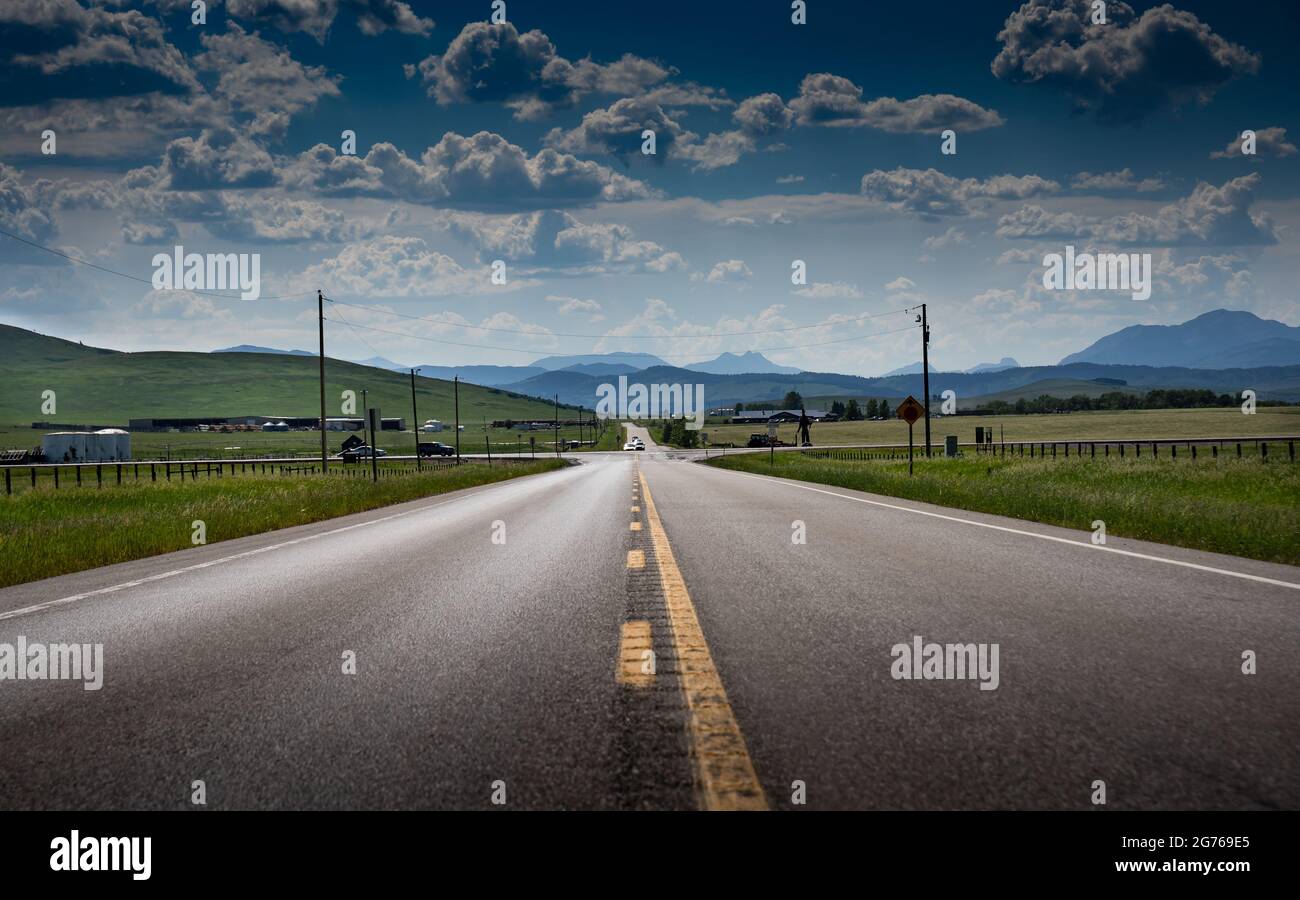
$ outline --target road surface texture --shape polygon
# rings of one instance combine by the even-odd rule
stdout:
[[[1117,538],[1096,548],[1089,534],[844,490],[712,469],[661,449],[638,428],[647,451],[583,454],[578,466],[324,522],[0,590],[0,642],[102,643],[103,689],[87,692],[80,681],[0,681],[0,808],[188,808],[199,780],[209,808],[789,808],[800,793],[809,808],[1087,808],[1103,780],[1108,808],[1300,808],[1300,570]],[[895,680],[891,647],[923,642],[998,645],[997,690],[980,690],[980,680]],[[1242,674],[1243,652],[1254,651],[1258,674]]]

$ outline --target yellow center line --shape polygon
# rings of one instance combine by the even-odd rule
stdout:
[[[703,807],[709,810],[767,810],[768,804],[702,631],[697,615],[658,514],[644,475],[638,468],[648,523],[672,630],[672,641],[678,662],[682,688],[689,710],[689,732],[692,756]]]
[[[630,531],[640,531],[642,527],[642,523],[638,521],[634,521],[630,523]]]
[[[627,564],[627,568],[632,568],[639,569],[645,567],[645,555],[643,550],[628,550]]]

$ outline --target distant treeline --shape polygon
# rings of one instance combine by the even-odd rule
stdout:
[[[1046,394],[1033,399],[1021,398],[1013,402],[994,400],[974,408],[959,411],[964,415],[993,414],[1031,414],[1085,411],[1138,410],[1230,407],[1239,406],[1244,400],[1227,393],[1217,394],[1208,389],[1156,389],[1143,394],[1114,391],[1092,397],[1080,393],[1064,399]],[[1281,401],[1257,401],[1257,406],[1284,406],[1289,404]]]

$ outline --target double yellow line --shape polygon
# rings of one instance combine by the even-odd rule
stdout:
[[[679,669],[680,683],[688,706],[691,753],[701,804],[707,810],[767,810],[768,804],[706,641],[683,577],[676,561],[645,478],[638,466],[638,480],[672,631],[672,642]]]

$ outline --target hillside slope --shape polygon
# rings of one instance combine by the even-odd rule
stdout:
[[[22,424],[45,421],[73,424],[125,424],[130,418],[227,416],[232,415],[310,416],[319,414],[318,359],[284,354],[158,352],[128,353],[94,348],[0,324],[0,376],[7,389],[0,393],[0,424]],[[410,376],[327,358],[326,373],[327,414],[341,415],[341,391],[356,390],[359,408],[363,388],[385,416],[411,417]],[[462,383],[459,391],[461,423],[510,418],[551,418],[554,405],[511,395],[501,390]],[[416,378],[420,418],[453,419],[453,384],[442,380]],[[55,390],[58,410],[53,414],[41,413],[42,391]]]

